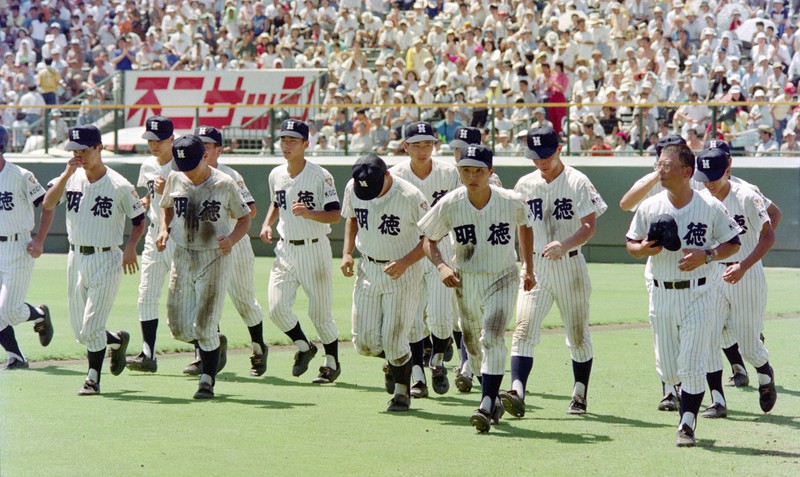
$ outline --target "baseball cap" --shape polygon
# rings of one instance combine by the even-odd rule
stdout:
[[[354,188],[354,192],[357,198],[364,200],[371,200],[379,196],[384,186],[384,179],[387,168],[386,163],[378,156],[372,153],[361,155],[352,167],[352,173]]]
[[[4,153],[5,151],[6,145],[8,144],[9,140],[9,136],[7,131],[6,128],[1,125],[0,126],[0,154]]]
[[[410,144],[425,141],[434,141],[438,142],[438,138],[435,133],[430,123],[419,121],[421,122],[415,122],[410,124],[406,127],[404,141]]]
[[[173,155],[177,168],[181,171],[186,172],[194,170],[198,165],[202,159],[205,152],[205,147],[203,141],[197,135],[185,135],[175,140],[172,147]]]
[[[287,119],[282,122],[278,136],[281,137],[293,137],[307,140],[309,137],[309,130],[308,126],[305,122],[295,119]]]
[[[558,136],[552,127],[545,126],[543,127],[532,128],[528,131],[527,138],[527,146],[526,157],[530,159],[545,159],[554,155],[560,143],[559,142]]]
[[[200,138],[204,143],[214,143],[221,146],[223,141],[222,134],[217,128],[210,126],[200,126],[194,130],[194,134]]]
[[[100,130],[95,125],[82,125],[69,129],[69,138],[70,140],[65,147],[65,150],[69,151],[82,150],[90,148],[102,143]]]
[[[700,182],[712,182],[721,178],[724,174],[729,164],[728,156],[720,148],[704,149],[697,157],[696,162],[696,170],[694,175],[694,179]]]
[[[726,141],[720,140],[711,140],[704,143],[704,149],[718,149],[724,152],[727,156],[731,156],[731,150],[730,146]]]
[[[491,149],[486,146],[479,144],[469,144],[464,150],[457,163],[457,166],[462,167],[468,167],[491,168],[493,163],[493,154]]]
[[[670,145],[685,145],[687,144],[685,139],[679,135],[675,134],[669,134],[659,139],[656,144],[655,149],[656,153],[656,157],[660,157],[662,150],[666,147]]]
[[[173,135],[174,129],[171,119],[159,115],[148,117],[145,123],[145,131],[142,136],[143,139],[148,140],[154,140],[159,141],[167,139]]]
[[[464,148],[471,144],[480,144],[482,137],[480,129],[473,127],[457,127],[454,132],[453,139],[448,145],[452,148]]]

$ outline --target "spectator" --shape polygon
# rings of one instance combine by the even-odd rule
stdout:
[[[33,85],[34,86],[29,86],[28,91],[21,96],[19,100],[19,108],[21,112],[25,114],[24,120],[32,127],[42,118],[44,106],[46,105],[45,101],[41,94],[37,90],[37,86]]]
[[[772,153],[779,150],[779,147],[773,136],[773,130],[770,126],[764,125],[758,126],[759,142],[756,146],[755,156],[760,157],[768,156]]]
[[[98,120],[102,110],[98,108],[101,103],[96,94],[95,90],[90,89],[86,91],[86,96],[81,102],[77,118],[77,125],[95,124]]]
[[[123,71],[132,70],[134,65],[136,64],[136,51],[130,49],[128,39],[125,37],[121,37],[117,42],[117,49],[114,50],[111,56],[111,63],[117,71]]]
[[[60,75],[52,66],[53,58],[46,58],[44,61],[44,68],[40,70],[37,76],[37,80],[44,102],[49,105],[57,104],[57,93],[61,79]]]

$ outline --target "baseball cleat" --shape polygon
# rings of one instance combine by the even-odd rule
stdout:
[[[674,395],[668,392],[662,399],[658,405],[657,410],[662,411],[673,412],[679,410],[679,399]]]
[[[525,413],[525,407],[524,398],[520,396],[517,391],[512,390],[505,392],[501,392],[499,396],[505,408],[509,413],[518,418],[524,417]]]
[[[687,424],[682,424],[677,432],[676,443],[676,447],[694,447],[696,444],[694,432]]]
[[[457,376],[455,382],[456,387],[460,392],[464,393],[468,393],[472,390],[473,384],[472,377],[458,371],[456,372]]]
[[[415,381],[411,386],[410,393],[413,398],[428,398],[429,394],[428,388],[426,383],[422,381]]]
[[[323,384],[328,384],[332,383],[340,376],[341,372],[341,366],[337,361],[335,370],[327,366],[323,366],[319,368],[319,376],[312,380],[312,383]]]
[[[395,386],[394,376],[391,371],[391,368],[388,362],[385,362],[383,366],[384,378],[385,389],[388,394],[394,394]]]
[[[292,376],[298,377],[305,373],[308,369],[310,362],[317,353],[318,349],[314,344],[309,342],[310,347],[308,351],[303,352],[299,351],[296,352],[294,358],[294,363],[292,371]]]
[[[409,411],[410,407],[410,399],[408,395],[404,394],[397,394],[389,401],[389,405],[386,412],[400,412]]]
[[[736,372],[729,379],[725,386],[730,387],[747,387],[749,384],[749,377],[747,374]]]
[[[109,348],[110,364],[110,372],[116,376],[123,372],[126,366],[126,353],[128,344],[130,339],[130,334],[123,330],[116,332],[122,341],[117,349]]]
[[[214,394],[213,387],[210,383],[204,382],[200,382],[197,390],[193,397],[195,399],[210,399],[214,398]]]
[[[433,367],[431,371],[432,379],[432,386],[435,393],[442,395],[448,392],[450,386],[449,381],[447,375],[447,369],[443,366],[439,366],[437,367]]]
[[[479,408],[470,416],[469,421],[472,426],[480,433],[488,433],[491,427],[491,415],[483,409]]]
[[[498,425],[502,417],[505,413],[505,408],[503,403],[500,398],[496,398],[491,414],[490,425]]]
[[[134,357],[127,357],[126,362],[127,368],[133,371],[147,372],[154,373],[157,371],[157,362],[156,358],[149,358],[144,355],[144,353],[140,353],[140,354]]]
[[[29,363],[25,360],[20,360],[15,358],[11,358],[4,364],[3,370],[12,370],[25,369],[29,368]]]
[[[770,367],[770,374],[771,380],[769,384],[761,386],[759,386],[759,403],[762,411],[766,413],[772,411],[777,399],[777,394],[774,382],[774,372]]]
[[[37,306],[44,311],[43,321],[35,324],[33,328],[35,332],[39,334],[39,338],[40,344],[44,347],[48,346],[52,339],[54,332],[48,306],[44,304]]]
[[[183,374],[194,376],[198,376],[202,374],[202,363],[200,359],[196,359],[193,361],[183,369]]]
[[[728,414],[727,407],[720,403],[715,402],[701,413],[702,417],[712,419],[727,418]]]
[[[576,415],[585,414],[587,411],[587,404],[586,399],[578,395],[574,395],[570,404],[567,411],[567,414],[572,414]]]
[[[87,379],[84,384],[82,388],[78,391],[78,395],[82,396],[86,396],[99,395],[100,393],[100,388],[99,384],[95,381]]]
[[[444,362],[450,362],[454,356],[454,352],[453,339],[451,336],[448,340],[448,344],[445,350],[443,360],[444,358]]]
[[[255,354],[251,355],[250,359],[251,363],[250,375],[255,377],[262,376],[266,372],[267,368],[268,349],[269,348],[265,349],[263,354]]]
[[[227,337],[223,334],[219,332],[219,339],[220,343],[219,348],[219,358],[216,372],[219,373],[223,370],[227,363],[227,352],[228,342]]]

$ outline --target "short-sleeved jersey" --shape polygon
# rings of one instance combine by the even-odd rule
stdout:
[[[423,179],[419,178],[411,169],[411,160],[405,161],[389,169],[395,177],[399,177],[409,182],[420,190],[426,198],[431,208],[435,206],[444,195],[460,186],[460,177],[456,166],[432,158],[432,169],[428,176]]]
[[[211,167],[211,176],[200,185],[194,185],[182,172],[173,172],[168,176],[161,203],[161,208],[175,208],[171,227],[170,238],[178,245],[193,250],[209,250],[219,248],[217,237],[228,235],[233,227],[228,217],[232,216],[237,219],[249,214],[250,210],[244,202],[234,181],[227,175]]]
[[[12,163],[6,161],[4,167],[0,173],[0,235],[9,236],[19,233],[31,232],[35,224],[34,209],[45,195],[46,191],[31,172]]]
[[[285,240],[299,240],[319,238],[329,234],[331,230],[330,225],[296,216],[291,212],[292,204],[297,201],[304,204],[311,210],[325,210],[329,204],[340,203],[335,186],[333,177],[327,170],[307,160],[304,167],[298,175],[293,178],[289,176],[287,164],[283,164],[274,168],[269,174],[269,188],[270,200],[279,211],[279,219],[277,227],[278,234]]]
[[[419,223],[420,228],[429,239],[438,241],[452,231],[454,236],[455,256],[453,264],[455,269],[471,273],[496,273],[515,265],[517,257],[515,247],[517,226],[532,226],[531,215],[520,195],[510,190],[490,186],[491,196],[487,204],[480,210],[474,207],[469,200],[467,189],[462,187],[455,190],[444,196],[422,219]]]
[[[683,257],[682,249],[710,249],[721,243],[728,242],[739,234],[741,229],[720,201],[694,191],[691,201],[680,209],[676,209],[669,200],[666,190],[642,202],[636,212],[626,236],[630,240],[640,241],[646,239],[650,224],[660,214],[668,214],[676,220],[682,248],[674,252],[664,249],[659,254],[649,257],[645,273],[648,278],[670,281],[683,280],[714,276],[719,269],[714,263],[703,265],[692,271],[687,272],[679,270],[678,263]]]
[[[248,207],[255,202],[254,198],[244,182],[243,177],[234,169],[227,165],[218,163],[217,169],[230,177],[236,185],[242,200]],[[233,228],[233,219],[229,217],[231,221],[231,225]]]
[[[93,183],[89,182],[84,169],[78,168],[68,180],[60,200],[66,202],[66,220],[69,242],[76,246],[108,247],[121,245],[123,241],[125,217],[134,218],[146,213],[133,185],[110,167],[102,178]]]
[[[356,246],[361,254],[377,260],[387,260],[391,261],[402,258],[417,246],[422,235],[417,223],[428,210],[427,201],[421,191],[408,182],[393,175],[393,183],[384,196],[368,201],[358,199],[354,192],[352,178],[345,188],[342,215],[345,219],[355,218],[358,228],[356,239]]]
[[[161,195],[156,192],[155,187],[155,181],[159,178],[166,179],[171,171],[177,171],[175,160],[171,160],[167,163],[163,165],[159,164],[156,156],[148,156],[141,165],[137,182],[137,187],[147,188],[150,201],[148,212],[148,218],[152,224],[158,225],[160,220],[161,206],[160,208]]]
[[[607,210],[607,205],[586,176],[570,166],[565,165],[562,173],[548,184],[542,176],[541,172],[537,170],[520,178],[514,190],[521,195],[523,200],[530,210],[533,222],[534,252],[540,254],[548,243],[555,241],[562,241],[573,235],[581,227],[581,219],[593,213],[598,217]]]
[[[725,199],[721,202],[742,230],[739,235],[741,246],[739,251],[725,260],[727,262],[741,261],[749,255],[757,245],[763,225],[770,221],[762,195],[748,186],[730,182],[731,188]],[[713,199],[711,192],[706,189],[701,194]]]

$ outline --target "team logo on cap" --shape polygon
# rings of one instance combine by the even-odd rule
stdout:
[[[468,135],[468,130],[464,129],[462,129],[459,133],[459,137],[462,139],[466,139]]]
[[[710,161],[706,159],[703,159],[702,162],[702,166],[705,170],[706,169],[710,168]],[[714,147],[713,145],[712,147]]]
[[[533,145],[536,146],[541,146],[541,138],[538,136],[533,136],[532,139]]]
[[[418,133],[425,133],[427,132],[426,128],[426,124],[422,123],[417,125],[418,129]]]
[[[368,187],[368,182],[364,180],[360,180],[359,183],[360,186],[363,187]]]
[[[206,127],[201,127],[198,129],[199,135],[204,135],[208,132],[207,131]]]
[[[158,129],[158,121],[151,121],[150,124],[150,129],[153,131],[157,131]]]
[[[294,122],[292,121],[288,121],[286,124],[286,129],[289,130],[294,130]]]
[[[73,130],[72,133],[72,139],[74,140],[78,140],[80,139],[79,130]]]
[[[716,140],[713,140],[709,141],[709,147],[712,148],[716,148],[717,146],[717,142]]]
[[[468,147],[467,152],[467,156],[474,156],[476,153],[476,147],[472,146],[474,147]]]
[[[177,152],[178,158],[181,159],[185,159],[185,151],[182,149],[178,149]]]

